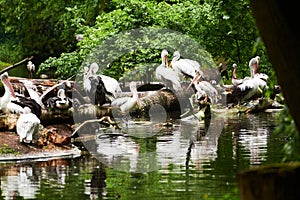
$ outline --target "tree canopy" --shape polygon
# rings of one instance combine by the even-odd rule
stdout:
[[[103,0],[93,1],[65,1],[61,2],[53,1],[16,1],[0,0],[1,18],[0,29],[2,33],[0,60],[12,63],[23,57],[34,55],[39,65],[39,72],[46,72],[51,71],[55,73],[55,77],[66,78],[76,73],[84,60],[91,50],[104,41],[115,35],[128,30],[146,27],[170,29],[189,36],[199,43],[206,51],[210,53],[216,64],[222,62],[229,66],[230,71],[234,62],[238,64],[239,68],[237,75],[241,77],[249,75],[248,62],[254,55],[261,55],[261,71],[270,74],[272,70],[268,61],[264,45],[261,40],[250,9],[248,0],[236,1],[186,0],[169,0],[165,1],[153,0],[148,1],[142,0],[117,0],[107,1]],[[118,79],[127,70],[133,67],[142,67],[144,63],[160,63],[160,51],[156,49],[145,49],[127,53],[112,63],[106,73]],[[78,42],[75,37],[76,34],[83,34],[83,39]]]

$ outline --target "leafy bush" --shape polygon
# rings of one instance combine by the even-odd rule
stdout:
[[[285,155],[283,159],[284,162],[299,160],[300,160],[300,140],[299,133],[297,129],[294,121],[292,117],[289,112],[287,107],[283,107],[285,108],[277,115],[277,121],[278,119],[277,125],[274,131],[275,134],[279,134],[283,133],[287,135],[288,135],[286,144],[284,145],[283,150]]]

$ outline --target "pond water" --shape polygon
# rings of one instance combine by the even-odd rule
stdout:
[[[280,162],[283,156],[281,150],[287,136],[273,134],[276,113],[260,113],[258,114],[247,114],[229,116],[225,115],[214,117],[206,123],[193,121],[186,122],[182,121],[174,122],[173,126],[154,126],[142,123],[127,127],[125,135],[110,129],[95,133],[95,139],[84,144],[90,152],[80,157],[71,159],[57,159],[44,161],[0,163],[0,199],[132,199],[239,199],[237,173],[250,167]],[[145,133],[149,133],[146,138]]]

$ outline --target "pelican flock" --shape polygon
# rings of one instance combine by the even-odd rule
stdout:
[[[236,77],[237,66],[235,62],[233,65],[233,69],[234,67],[232,78],[232,83],[234,94],[235,92],[238,97],[239,95],[239,102],[243,102],[244,101],[249,100],[254,97],[256,96],[254,95],[260,94],[267,89],[268,89],[268,79],[269,79],[268,75],[267,75],[263,73],[258,73],[260,58],[261,57],[257,56],[249,60],[250,77],[245,77],[242,79]]]
[[[16,131],[19,136],[19,142],[31,143],[34,136],[42,126],[41,122],[42,108],[49,111],[58,110],[67,110],[76,103],[79,107],[81,103],[92,103],[94,107],[108,105],[108,109],[118,108],[122,114],[127,114],[138,107],[142,109],[145,103],[141,103],[148,94],[147,92],[140,92],[141,99],[137,90],[138,81],[132,81],[129,83],[130,93],[124,92],[117,80],[111,77],[99,73],[99,65],[95,62],[88,67],[84,67],[84,72],[82,82],[83,91],[81,95],[83,101],[73,103],[73,99],[67,95],[65,88],[59,85],[51,87],[51,91],[58,87],[56,95],[43,101],[42,100],[49,92],[48,90],[42,94],[39,94],[35,85],[28,79],[20,80],[28,91],[29,97],[16,95],[7,72],[0,75],[0,79],[3,84],[4,89],[4,93],[0,100],[0,108],[3,113],[7,115],[15,113],[19,115],[16,125]],[[157,89],[157,90],[170,89],[169,93],[179,92],[177,94],[190,95],[188,100],[198,102],[204,100],[210,104],[218,104],[221,96],[220,91],[220,86],[209,81],[205,81],[205,76],[198,61],[180,57],[180,51],[174,51],[172,60],[170,64],[168,62],[168,51],[163,49],[160,56],[161,62],[154,70],[156,80],[166,87]],[[233,63],[232,86],[232,93],[236,92],[240,98],[239,102],[253,99],[258,93],[262,93],[268,86],[268,81],[269,77],[265,74],[259,72],[259,67],[260,57],[256,56],[249,61],[250,77],[241,78],[237,78],[237,64]],[[28,61],[28,70],[34,73],[34,64]],[[155,94],[160,95],[167,90],[160,92],[152,92],[151,95]],[[193,93],[187,90],[191,87],[193,88]],[[181,77],[187,77],[183,81]],[[187,86],[186,81],[190,82]],[[190,102],[192,106],[194,102]]]
[[[20,142],[24,142],[28,143],[32,142],[32,138],[34,134],[36,134],[39,129],[40,125],[40,121],[39,117],[41,116],[41,106],[33,99],[20,96],[21,97],[16,96],[7,72],[4,72],[0,77],[1,80],[4,86],[5,92],[0,101],[1,105],[1,110],[6,114],[20,114],[16,124],[16,131],[20,138]]]

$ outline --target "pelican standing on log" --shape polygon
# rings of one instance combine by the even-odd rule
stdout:
[[[173,54],[173,58],[171,62],[171,66],[179,75],[187,77],[192,79],[196,76],[196,72],[199,72],[202,76],[204,75],[202,71],[200,70],[200,66],[199,62],[189,59],[184,59],[180,58],[180,54],[179,51],[175,51]]]
[[[0,80],[2,81],[5,91],[4,95],[1,98],[1,102],[0,100],[1,105],[0,105],[2,112],[7,113],[5,114],[16,113],[21,113],[23,112],[23,108],[20,106],[11,102],[11,100],[16,98],[16,96],[13,88],[9,80],[9,77],[7,71],[0,76]]]
[[[243,83],[243,79],[237,78],[236,73],[237,68],[237,64],[235,62],[233,65],[234,70],[233,68],[232,83],[232,85],[234,86],[241,85],[239,84]]]
[[[48,108],[55,110],[66,110],[72,107],[72,101],[65,93],[65,89],[61,88],[57,91],[57,96],[53,97],[51,97],[46,101],[47,107]]]
[[[97,70],[98,70],[98,66],[95,62],[91,65],[97,66],[97,68],[95,67],[88,69],[90,68],[85,67],[84,70],[83,82],[84,90],[91,101],[91,103],[98,106],[102,106],[104,104],[109,102],[107,99],[107,95],[113,96],[112,95],[112,93],[109,93],[106,88],[104,83],[101,77],[96,74]]]
[[[253,78],[249,78],[249,77],[244,78],[242,83],[237,86],[237,88],[240,90],[237,92],[241,92],[241,101],[249,100],[250,99],[256,95],[261,93],[268,88],[267,81],[268,83],[268,76],[265,74],[255,74]]]
[[[111,104],[113,106],[118,106],[120,108],[121,112],[125,113],[128,112],[134,108],[135,106],[140,104],[140,100],[138,96],[136,82],[132,81],[131,83],[130,81],[130,90],[132,93],[132,97],[123,97],[115,99]]]
[[[27,66],[27,67],[29,74],[29,78],[31,78],[32,80],[33,76],[34,72],[35,74],[35,65],[31,62],[33,61],[28,61]]]
[[[260,60],[260,58],[261,57],[257,56],[253,58],[249,61],[249,65],[251,77],[251,78],[255,77],[253,76],[258,73],[259,64]]]
[[[89,77],[92,76],[100,76],[102,80],[107,91],[112,94],[113,97],[116,98],[117,94],[121,93],[122,91],[118,81],[115,79],[111,77],[104,75],[97,75],[99,68],[98,64],[94,62],[90,66],[90,68],[86,67],[84,69],[84,74],[85,72],[84,79],[85,83],[84,84],[86,88],[91,87]]]
[[[156,69],[156,78],[164,83],[167,88],[170,88],[174,90],[175,91],[177,91],[181,89],[181,85],[179,81],[180,81],[178,74],[172,69],[167,67],[167,59],[168,51],[164,49],[163,51],[162,49],[161,55],[162,63]]]
[[[218,102],[219,98],[219,96],[218,92],[215,87],[213,87],[211,83],[202,79],[204,78],[197,72],[196,75],[189,85],[187,89],[188,89],[193,85],[194,85],[194,89],[196,94],[196,96],[200,97],[205,96],[209,97],[211,101],[213,104]]]

